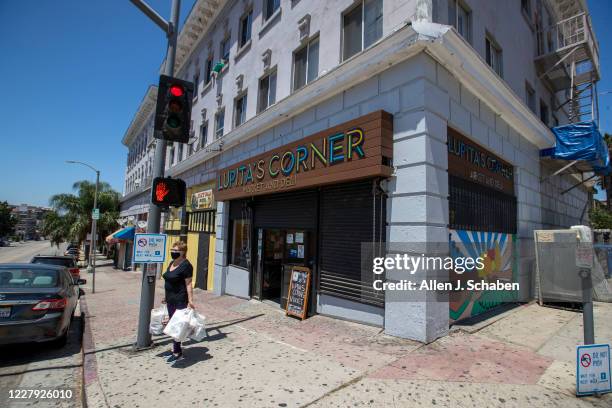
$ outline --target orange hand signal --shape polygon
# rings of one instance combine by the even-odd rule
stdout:
[[[156,199],[161,202],[170,191],[167,187],[166,183],[160,182],[162,183],[157,184],[155,193],[156,195]]]

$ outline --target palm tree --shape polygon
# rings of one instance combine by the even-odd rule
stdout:
[[[50,204],[54,209],[46,215],[43,225],[43,234],[49,237],[52,243],[58,245],[62,242],[68,241],[83,242],[91,229],[91,214],[93,209],[95,189],[95,184],[84,180],[73,183],[73,189],[76,194],[55,194],[50,199]],[[100,182],[98,192],[98,207],[100,211],[100,218],[97,224],[98,233],[102,236],[110,234],[116,227],[116,220],[119,214],[119,204],[120,194],[116,191],[107,182]]]

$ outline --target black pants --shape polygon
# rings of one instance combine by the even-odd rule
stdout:
[[[172,317],[176,310],[181,309],[187,308],[187,304],[183,303],[176,304],[172,304],[168,303],[167,306],[169,318],[173,318]],[[173,341],[173,353],[176,354],[182,354],[181,342]]]

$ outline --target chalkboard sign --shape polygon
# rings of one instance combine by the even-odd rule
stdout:
[[[306,317],[310,284],[310,278],[311,272],[309,268],[297,266],[292,267],[286,310],[286,315],[293,315],[303,319]]]

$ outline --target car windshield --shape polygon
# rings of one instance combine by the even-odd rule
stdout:
[[[34,258],[32,262],[32,263],[39,264],[47,264],[71,267],[73,266],[73,261],[72,259],[60,258]]]
[[[38,269],[34,268],[30,269],[25,268],[5,269],[0,269],[0,289],[5,288],[49,288],[57,286],[59,278],[59,273],[57,270],[43,269]]]

